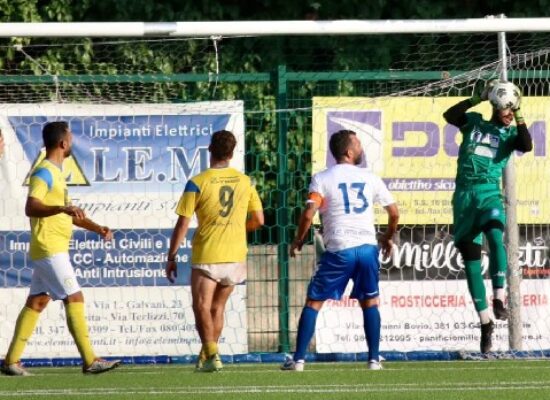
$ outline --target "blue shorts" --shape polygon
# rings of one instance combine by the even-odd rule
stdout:
[[[375,298],[379,296],[379,272],[380,266],[378,258],[379,254],[378,246],[365,244],[363,245],[335,252],[326,251],[323,253],[308,287],[307,295],[309,299],[323,301],[329,299],[340,300],[350,279],[352,279],[354,284],[352,292],[350,297],[360,300]]]

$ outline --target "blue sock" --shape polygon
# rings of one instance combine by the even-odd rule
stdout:
[[[317,319],[318,311],[310,307],[305,306],[302,311],[299,322],[298,326],[298,330],[296,344],[296,351],[293,357],[294,361],[303,360],[305,357],[306,352],[309,344],[315,331],[316,319]]]
[[[364,325],[364,329],[369,352],[369,361],[372,360],[379,361],[379,346],[380,342],[381,320],[379,310],[377,306],[374,307],[367,307],[363,309]]]

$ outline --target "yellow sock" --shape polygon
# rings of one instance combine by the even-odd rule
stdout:
[[[76,344],[85,366],[90,365],[96,358],[96,357],[91,344],[84,310],[84,303],[78,302],[73,302],[65,304],[67,325],[72,336]]]
[[[25,306],[21,311],[17,319],[13,337],[4,362],[8,365],[19,362],[22,355],[28,339],[33,332],[39,317],[40,313]]]
[[[204,349],[207,357],[208,358],[218,353],[218,346],[216,342],[209,342],[204,345]]]

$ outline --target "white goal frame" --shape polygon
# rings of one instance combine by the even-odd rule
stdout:
[[[501,74],[501,79],[506,80],[507,55],[504,32],[550,32],[550,18],[503,18],[503,16],[490,16],[485,18],[429,20],[337,20],[315,21],[305,20],[283,21],[251,21],[185,22],[108,22],[0,23],[0,36],[5,38],[14,37],[118,37],[217,37],[304,35],[371,35],[394,34],[451,33],[498,33]],[[512,309],[509,327],[511,350],[521,350],[521,317],[519,313],[519,283],[521,279],[518,262],[519,236],[515,208],[516,204],[513,163],[509,162],[505,174],[505,190],[508,221],[506,233],[509,266],[508,281],[509,298]]]

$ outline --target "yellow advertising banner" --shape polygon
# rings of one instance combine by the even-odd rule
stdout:
[[[450,107],[465,98],[459,97],[433,98],[423,97],[350,98],[343,97],[314,97],[313,102],[313,125],[312,154],[313,174],[334,164],[334,160],[328,149],[328,141],[330,134],[341,129],[349,129],[356,132],[364,148],[366,161],[364,166],[383,178],[398,203],[401,215],[400,224],[452,224],[451,200],[455,185],[456,161],[462,136],[457,128],[446,123],[441,114]],[[523,98],[522,110],[534,142],[534,150],[526,154],[517,153],[513,156],[516,175],[514,180],[518,202],[518,223],[523,224],[550,224],[550,161],[546,154],[550,144],[546,129],[550,123],[550,97]],[[492,114],[489,103],[483,103],[468,111],[481,113],[487,121]],[[376,209],[377,223],[386,224],[385,211]]]

